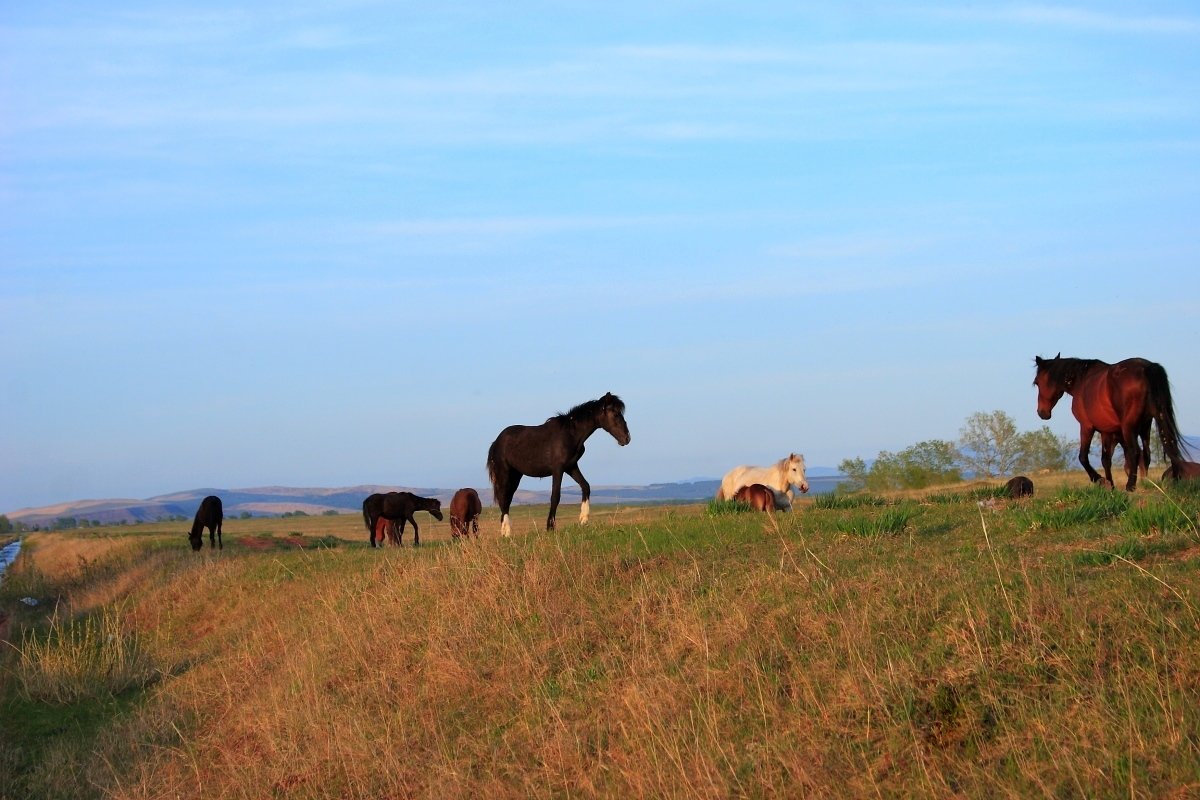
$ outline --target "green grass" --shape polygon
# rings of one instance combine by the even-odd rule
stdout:
[[[806,498],[789,514],[710,513],[707,504],[637,508],[593,507],[593,524],[580,528],[567,507],[554,534],[538,530],[545,507],[518,508],[513,538],[500,540],[491,508],[479,540],[451,543],[445,525],[422,525],[423,546],[369,550],[361,521],[328,517],[228,524],[225,550],[192,553],[178,530],[149,527],[106,539],[50,533],[33,539],[10,580],[53,601],[31,610],[0,586],[0,609],[10,614],[9,647],[0,648],[0,797],[99,797],[561,796],[1185,797],[1196,791],[1200,778],[1200,540],[1193,526],[1134,523],[1139,509],[1177,506],[1194,521],[1197,498],[1147,489],[1121,502],[1090,491],[1045,489],[1033,500],[987,504],[966,487],[943,498],[884,498],[885,504],[836,505]],[[306,544],[331,536],[338,547],[289,545],[298,532]],[[1063,524],[1030,524],[1056,513]]]

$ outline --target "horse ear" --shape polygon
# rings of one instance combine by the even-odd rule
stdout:
[[[1061,351],[1058,351],[1060,352],[1056,355],[1054,360],[1059,360],[1061,357]]]

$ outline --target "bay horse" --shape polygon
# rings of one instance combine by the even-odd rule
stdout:
[[[201,551],[203,544],[203,530],[208,527],[209,532],[210,548],[223,549],[223,542],[221,538],[221,533],[223,518],[223,509],[221,499],[213,494],[203,499],[195,515],[189,538],[193,551]]]
[[[402,537],[406,522],[412,524],[414,533],[413,546],[419,546],[419,530],[415,517],[416,511],[426,511],[439,521],[443,519],[440,501],[434,498],[424,498],[409,492],[372,493],[363,501],[363,511],[364,521],[370,534],[370,547],[376,547],[377,522],[381,518],[398,523],[399,529],[395,542],[399,547],[402,543]]]
[[[1093,437],[1098,431],[1101,435],[1102,459],[1107,471],[1115,445],[1120,444],[1125,455],[1126,491],[1135,491],[1138,469],[1147,470],[1149,463],[1148,448],[1139,445],[1139,439],[1148,444],[1150,422],[1156,421],[1164,455],[1174,468],[1183,462],[1186,451],[1177,428],[1167,373],[1161,365],[1141,358],[1130,358],[1112,365],[1096,359],[1062,358],[1061,353],[1052,359],[1035,358],[1036,371],[1034,383],[1038,390],[1037,413],[1044,420],[1050,419],[1054,406],[1064,393],[1072,395],[1072,412],[1080,424],[1079,460],[1092,482],[1101,482],[1100,476],[1089,463],[1088,454]]]
[[[462,488],[457,491],[452,498],[449,508],[451,535],[456,540],[460,535],[467,536],[471,531],[478,537],[478,519],[482,509],[482,503],[476,490],[472,488]]]
[[[579,469],[579,461],[585,451],[584,442],[598,429],[604,429],[622,446],[628,445],[631,437],[624,417],[625,405],[616,395],[607,392],[603,397],[577,405],[566,413],[551,417],[545,423],[535,426],[513,425],[504,429],[490,446],[487,458],[487,467],[496,502],[501,512],[501,534],[506,537],[511,535],[510,506],[522,476],[552,477],[552,490],[546,526],[547,531],[555,529],[555,516],[560,499],[563,474],[568,475],[579,485],[582,494],[580,524],[586,524],[589,517],[590,486]]]
[[[1174,464],[1166,469],[1162,476],[1162,484],[1169,481],[1200,480],[1200,463],[1188,461],[1183,461],[1178,464]]]
[[[397,546],[401,545],[399,526],[394,520],[390,520],[383,516],[379,516],[375,524],[375,529],[376,537],[381,545],[386,540]]]
[[[759,483],[785,495],[790,503],[794,498],[793,485],[805,494],[810,490],[806,477],[804,456],[792,453],[771,466],[763,467],[741,465],[730,470],[724,477],[716,494],[716,500],[725,500],[732,499],[739,488],[753,484]]]
[[[777,508],[776,493],[770,488],[758,483],[740,487],[734,494],[733,500],[747,504],[753,510],[765,512],[772,512]]]

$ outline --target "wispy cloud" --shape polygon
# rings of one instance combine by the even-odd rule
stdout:
[[[1097,32],[1129,34],[1155,34],[1195,36],[1200,33],[1200,18],[1189,16],[1167,16],[1147,14],[1118,14],[1070,6],[1042,5],[1018,5],[993,11],[982,10],[966,12],[969,16],[984,17],[1034,25],[1058,27]]]

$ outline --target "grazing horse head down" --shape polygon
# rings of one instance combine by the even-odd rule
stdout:
[[[794,452],[772,465],[763,467],[741,465],[731,470],[724,476],[715,498],[721,500],[732,499],[739,488],[755,483],[759,483],[787,496],[789,503],[793,497],[792,487],[799,489],[801,493],[807,493],[810,488],[806,478],[804,457]]]
[[[196,513],[189,536],[190,545],[194,552],[201,550],[203,545],[203,529],[209,528],[210,548],[215,547],[223,550],[223,542],[221,538],[221,531],[223,519],[223,510],[222,503],[219,497],[212,495],[203,499]]]
[[[473,488],[462,488],[457,491],[452,498],[449,508],[451,533],[454,539],[474,533],[478,537],[478,519],[482,510],[482,504],[477,491]]]
[[[1139,470],[1145,474],[1149,466],[1148,444],[1151,422],[1156,422],[1164,454],[1174,467],[1183,462],[1187,450],[1181,439],[1175,417],[1167,373],[1161,365],[1142,358],[1129,358],[1112,365],[1096,359],[1063,358],[1060,353],[1052,359],[1035,358],[1036,370],[1034,384],[1038,389],[1037,412],[1042,419],[1050,419],[1054,407],[1064,394],[1072,395],[1072,412],[1080,426],[1079,460],[1092,482],[1101,482],[1101,477],[1092,467],[1087,456],[1095,433],[1101,434],[1102,457],[1107,483],[1111,485],[1111,457],[1116,444],[1120,444],[1124,452],[1128,491],[1134,491]]]
[[[546,523],[546,530],[554,530],[556,511],[560,500],[563,475],[570,476],[581,488],[580,524],[588,522],[590,507],[590,486],[580,471],[579,462],[585,451],[585,441],[598,429],[606,430],[622,447],[632,440],[624,417],[625,403],[610,391],[600,398],[583,403],[536,426],[512,425],[502,430],[489,449],[487,467],[495,499],[501,514],[501,532],[504,537],[511,535],[510,507],[521,478],[525,476],[552,478],[551,500]]]

